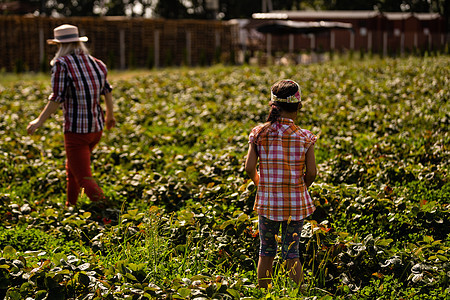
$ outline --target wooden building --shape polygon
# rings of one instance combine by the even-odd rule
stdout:
[[[269,13],[259,13],[253,14],[253,18],[245,27],[241,27],[241,30],[247,31],[246,36],[258,36],[255,32],[260,25],[271,20],[289,20],[303,22],[313,22],[324,21],[341,22],[351,24],[352,30],[345,30],[333,29],[315,34],[264,34],[263,38],[259,34],[259,39],[265,42],[257,44],[260,49],[267,48],[267,39],[271,40],[270,51],[281,51],[285,52],[300,51],[326,51],[335,50],[339,51],[348,50],[377,52],[385,55],[392,54],[401,54],[406,52],[432,50],[443,50],[448,42],[444,18],[436,13],[383,13],[375,11],[274,11]],[[255,45],[255,41],[247,39],[245,47]]]

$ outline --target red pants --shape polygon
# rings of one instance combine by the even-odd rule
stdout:
[[[64,134],[64,140],[67,159],[66,161],[67,181],[67,201],[66,205],[75,205],[77,201],[81,188],[84,188],[84,191],[91,201],[97,201],[103,199],[104,195],[102,189],[98,186],[96,182],[92,177],[91,166],[91,152],[101,139],[102,132],[90,133],[84,134],[68,132]]]

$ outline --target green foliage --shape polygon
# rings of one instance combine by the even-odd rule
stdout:
[[[110,74],[119,126],[105,135],[92,157],[94,175],[112,202],[112,208],[100,209],[81,196],[75,209],[65,209],[65,174],[61,115],[50,118],[35,136],[26,136],[26,124],[38,114],[50,93],[49,78],[1,76],[0,85],[0,131],[3,141],[0,145],[0,251],[0,297],[10,299],[116,299],[191,299],[196,298],[233,299],[284,298],[329,299],[443,299],[449,292],[450,253],[449,211],[450,187],[448,180],[449,154],[449,57],[439,56],[430,58],[354,60],[337,59],[325,64],[290,67],[217,67],[206,69],[176,69]],[[288,277],[281,257],[276,257],[272,288],[265,290],[256,289],[256,268],[259,244],[257,218],[252,209],[256,190],[243,170],[250,128],[266,120],[271,84],[282,78],[294,78],[302,86],[303,106],[296,123],[320,136],[315,148],[320,175],[309,190],[318,209],[305,222],[300,243],[304,280],[299,288]]]
[[[0,233],[0,248],[2,249],[7,246],[10,246],[20,251],[26,251],[29,249],[34,249],[38,250],[43,249],[54,249],[60,247],[64,249],[68,252],[70,252],[70,249],[75,250],[78,248],[76,244],[63,238],[57,239],[50,234],[44,231],[37,228],[33,227],[28,228],[23,226],[15,226],[14,229],[8,228]]]

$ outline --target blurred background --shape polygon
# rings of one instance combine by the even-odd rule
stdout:
[[[50,61],[56,50],[54,46],[47,45],[46,40],[53,37],[53,28],[66,23],[77,25],[81,34],[90,37],[87,45],[93,54],[106,62],[110,69],[157,68],[171,66],[205,66],[219,63],[224,64],[280,64],[307,63],[326,60],[336,55],[347,54],[391,56],[423,55],[435,52],[448,53],[450,0],[335,0],[331,1],[319,0],[99,0],[95,1],[79,0],[56,1],[52,0],[9,1],[2,0],[0,4],[0,71],[7,72],[48,71]]]

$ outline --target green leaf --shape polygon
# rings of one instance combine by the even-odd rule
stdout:
[[[240,215],[239,216],[236,222],[237,222],[237,224],[243,223],[244,222],[248,220],[249,218],[247,214],[243,213]]]
[[[47,275],[45,278],[45,284],[48,289],[53,289],[58,287],[59,286],[58,284],[51,275]]]
[[[130,273],[125,273],[124,276],[125,277],[131,280],[136,281],[137,281],[136,277]]]
[[[187,288],[179,288],[181,289],[177,289],[179,290],[177,291],[180,296],[184,298],[188,298],[186,297],[190,296],[191,293],[191,289]]]
[[[13,247],[8,245],[9,246],[5,246],[3,250],[3,256],[6,258],[11,259],[16,258],[16,254],[17,252]]]
[[[434,238],[431,236],[424,236],[423,239],[423,241],[427,243],[431,243],[434,242]]]
[[[235,299],[240,299],[240,293],[237,291],[233,289],[229,288],[226,291]]]
[[[139,210],[137,209],[132,209],[134,210],[129,210],[127,213],[131,216],[135,217],[139,212]]]
[[[49,208],[45,210],[45,215],[48,217],[57,217],[57,213],[56,213],[55,209],[51,208]]]
[[[382,239],[377,241],[376,240],[376,245],[385,247],[390,245],[393,241],[393,239]]]
[[[45,290],[40,290],[36,292],[36,298],[37,300],[46,299],[47,297],[47,291]]]
[[[443,255],[438,254],[435,256],[438,256],[436,257],[440,259],[438,260],[445,261],[445,262],[449,260],[448,259],[447,257]]]
[[[75,276],[75,280],[79,283],[85,286],[88,286],[90,282],[90,277],[85,274],[81,272],[77,272]]]
[[[234,225],[234,221],[232,220],[228,220],[224,222],[220,225],[220,229],[222,229],[222,230],[226,228],[226,227],[230,225]]]
[[[434,240],[436,241],[432,242],[432,246],[438,245],[441,244],[441,240]]]
[[[89,219],[91,216],[92,215],[91,212],[84,212],[82,216],[83,219]]]
[[[61,261],[67,261],[67,256],[63,253],[57,253],[51,258],[53,259],[51,259],[54,265],[56,266],[60,266],[62,265]]]
[[[17,291],[16,291],[13,290],[8,292],[8,299],[15,300],[19,300],[23,299],[22,295]]]

